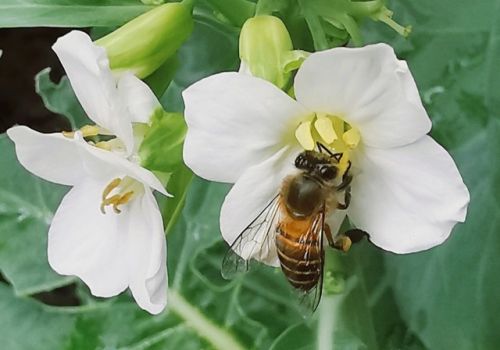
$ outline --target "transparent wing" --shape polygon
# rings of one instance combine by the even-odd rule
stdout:
[[[315,272],[318,273],[319,279],[315,286],[307,291],[296,290],[299,294],[299,303],[301,311],[307,316],[311,315],[317,308],[321,299],[323,286],[324,253],[323,244],[323,239],[325,227],[325,210],[323,205],[323,209],[318,213],[308,231],[304,236],[304,240],[317,242],[317,244],[308,247],[305,252],[305,257],[317,255],[310,253],[313,249],[320,252],[319,256],[320,258],[320,263]]]
[[[232,244],[230,248],[225,255],[222,262],[221,274],[226,279],[232,279],[236,275],[248,271],[249,267],[249,262],[253,259],[265,262],[269,262],[268,260],[270,256],[275,256],[276,247],[275,242],[277,224],[279,220],[279,195],[278,193],[262,211],[241,233]]]

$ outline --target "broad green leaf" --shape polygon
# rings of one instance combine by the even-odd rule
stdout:
[[[53,272],[48,265],[46,249],[48,227],[54,212],[66,189],[62,186],[52,184],[37,178],[28,172],[19,164],[15,155],[14,144],[3,134],[0,138],[0,181],[1,185],[0,192],[0,271],[13,286],[16,294],[22,296],[51,290],[57,287],[71,282],[70,278],[60,276]]]
[[[50,111],[67,117],[71,123],[73,129],[79,128],[87,124],[91,123],[77,99],[72,89],[67,76],[63,76],[58,84],[53,83],[50,77],[51,68],[46,68],[38,73],[35,77],[35,89],[42,99],[46,108]]]
[[[237,70],[239,65],[238,48],[238,39],[237,32],[232,28],[226,25],[222,24],[204,14],[197,16],[194,29],[190,38],[180,49],[178,53],[178,58],[181,63],[177,72],[171,84],[161,100],[165,110],[170,111],[183,112],[183,105],[181,93],[186,87],[207,76],[224,71]]]
[[[498,72],[500,33],[500,1],[465,2],[460,4],[450,0],[437,2],[426,0],[415,6],[409,0],[393,5],[396,12],[414,26],[414,31],[407,41],[393,38],[392,33],[367,31],[370,41],[382,40],[396,43],[397,51],[410,65],[433,124],[432,134],[452,153],[472,195],[466,222],[457,226],[449,240],[442,245],[426,252],[404,256],[384,254],[387,276],[403,318],[428,349],[496,349],[500,341],[500,323],[497,315],[500,278],[498,271],[500,267],[500,223],[498,214],[500,186],[500,142],[498,83],[500,77]]]
[[[0,3],[0,27],[35,27],[39,26],[62,27],[116,26],[120,25],[152,8],[143,4],[137,0],[2,0]]]

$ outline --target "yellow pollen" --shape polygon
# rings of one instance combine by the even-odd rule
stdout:
[[[317,117],[316,121],[314,123],[315,128],[318,133],[325,143],[329,144],[333,142],[334,140],[338,138],[338,137],[334,129],[333,123],[332,122],[330,118],[329,118],[324,114],[318,114]]]
[[[361,136],[358,130],[354,127],[344,122],[341,118],[323,113],[318,113],[307,117],[304,121],[299,124],[295,131],[295,137],[304,150],[314,150],[319,142],[333,153],[342,153],[338,166],[339,170],[339,176],[342,176],[348,169],[350,162],[350,152],[357,147],[361,140]]]
[[[360,141],[360,134],[358,130],[353,128],[351,128],[343,134],[342,138],[346,145],[351,149],[356,148]]]
[[[300,123],[295,132],[295,134],[296,138],[302,147],[306,150],[312,150],[315,148],[315,144],[311,131],[311,121],[307,121]]]
[[[109,142],[105,141],[100,141],[95,144],[95,147],[108,151],[111,151],[112,149],[111,143],[110,145]]]
[[[125,191],[129,188],[135,188],[137,183],[135,180],[125,177],[123,180],[119,178],[114,179],[107,185],[103,191],[102,195],[102,199],[100,209],[103,214],[106,214],[105,207],[111,205],[115,213],[121,213],[119,206],[126,204],[132,200],[134,194],[134,190]],[[109,196],[115,189],[119,189],[120,186],[121,191],[117,194]]]
[[[100,129],[98,126],[94,125],[86,125],[79,129],[79,130],[82,134],[83,137],[86,137],[95,136],[99,134]],[[75,133],[74,131],[63,131],[62,134],[66,137],[73,138]]]

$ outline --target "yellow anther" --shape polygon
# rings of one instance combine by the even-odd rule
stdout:
[[[119,197],[119,199],[113,203],[113,209],[117,214],[121,213],[121,210],[117,207],[120,205],[122,205],[128,203],[132,197],[134,193],[133,191],[130,191]]]
[[[121,213],[119,206],[129,203],[134,197],[135,193],[141,194],[143,190],[143,185],[131,178],[126,175],[123,179],[117,178],[113,179],[105,188],[102,194],[102,199],[100,209],[104,215],[106,206],[112,206],[114,212],[118,214]],[[115,190],[115,194],[109,195]]]
[[[112,145],[108,143],[110,142],[105,141],[101,141],[97,143],[96,142],[95,147],[108,151],[111,151],[112,149]]]
[[[347,131],[342,135],[343,140],[350,149],[354,149],[359,144],[361,136],[358,130],[354,128],[352,128]]]
[[[86,125],[79,129],[79,130],[82,134],[83,137],[87,137],[99,135],[100,129],[98,126],[94,125]],[[62,131],[63,136],[70,138],[74,138],[75,132],[73,131]]]
[[[94,125],[84,125],[80,130],[82,133],[83,137],[86,137],[95,136],[99,134],[100,129],[98,126]]]
[[[300,124],[297,128],[295,132],[295,136],[301,146],[306,150],[312,150],[315,148],[315,144],[311,131],[311,121],[305,121]]]
[[[106,214],[105,209],[105,207],[109,205],[113,205],[113,210],[114,208],[115,212],[119,213],[119,211],[117,212],[118,209],[116,208],[115,210],[115,203],[120,200],[120,195],[113,195],[113,196],[103,199],[103,201],[101,203],[100,209],[103,214]]]
[[[334,129],[334,127],[331,119],[324,114],[317,114],[317,118],[314,124],[316,130],[325,143],[328,144],[332,143],[334,140],[338,138],[338,137]]]
[[[123,180],[119,178],[115,178],[106,186],[102,194],[102,198],[103,202],[107,200],[106,199],[111,192],[117,187],[119,186],[122,181]]]
[[[74,138],[74,136],[75,132],[73,131],[62,131],[62,135],[68,138]]]

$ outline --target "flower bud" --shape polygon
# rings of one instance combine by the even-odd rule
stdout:
[[[241,71],[248,71],[254,76],[262,78],[271,82],[280,88],[284,88],[288,83],[291,76],[291,72],[284,69],[286,56],[293,50],[293,45],[289,34],[283,22],[277,17],[264,15],[266,16],[259,16],[248,19],[244,24],[241,31],[239,45],[240,56],[242,63]]]
[[[169,3],[155,8],[132,20],[113,32],[95,42],[105,48],[107,52],[111,68],[114,72],[131,71],[139,78],[147,77],[158,68],[176,52],[182,44],[189,36],[193,28],[193,21],[189,7],[181,3]]]

